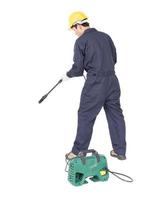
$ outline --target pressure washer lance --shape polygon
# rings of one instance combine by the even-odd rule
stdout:
[[[43,96],[42,97],[38,102],[39,102],[39,104],[43,102],[45,98],[46,100],[47,96],[51,93],[49,92],[53,92],[51,91],[58,86],[63,80],[61,78],[54,87],[47,93]]]
[[[47,97],[53,89],[57,87],[63,80],[64,79],[60,79],[54,87],[47,93],[43,96],[42,97],[38,102],[39,102],[39,104],[43,102],[45,98],[46,100]],[[86,82],[86,78],[83,74],[83,76]]]

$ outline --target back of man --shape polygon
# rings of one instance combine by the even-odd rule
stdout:
[[[93,28],[88,28],[83,35],[77,39],[76,43],[79,43],[76,45],[79,45],[83,53],[85,54],[84,65],[85,70],[89,73],[94,72],[98,74],[102,72],[111,71],[115,70],[114,69],[114,66],[116,62],[116,50],[114,45],[110,37],[106,34],[102,32],[100,32]]]
[[[115,74],[114,67],[116,63],[117,59],[116,54],[116,50],[113,42],[109,35],[105,33],[97,31],[95,28],[86,27],[78,21],[77,24],[73,25],[73,29],[79,37],[75,42],[74,51],[74,63],[71,69],[67,73],[68,77],[82,76],[85,69],[87,73],[87,78],[84,85],[81,95],[80,104],[78,112],[78,123],[77,132],[73,147],[71,152],[67,154],[67,158],[71,158],[77,155],[80,151],[87,150],[89,146],[91,140],[93,129],[94,124],[97,116],[103,106],[105,111],[109,129],[113,149],[111,152],[111,156],[117,157],[118,159],[122,160],[126,159],[125,155],[126,151],[125,130],[125,123],[124,118],[120,104],[120,89],[119,82]]]

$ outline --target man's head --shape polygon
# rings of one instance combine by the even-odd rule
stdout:
[[[75,25],[71,28],[78,37],[80,37],[82,35],[84,35],[82,34],[86,31],[85,30],[89,28],[89,24],[87,23],[83,23],[85,24],[77,24]]]
[[[89,18],[82,12],[78,11],[73,13],[69,16],[69,25],[70,29],[74,31],[77,36],[79,37],[83,34],[85,30],[89,28],[89,24],[87,20]]]

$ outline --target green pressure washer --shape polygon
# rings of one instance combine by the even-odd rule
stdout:
[[[105,156],[100,154],[98,154],[98,152],[93,149],[91,149],[89,150],[83,151],[78,154],[78,156],[72,159],[67,161],[67,162],[66,169],[67,167],[68,165],[68,172],[65,168],[66,173],[67,171],[68,173],[68,180],[72,185],[77,186],[84,185],[82,184],[88,183],[86,179],[89,177],[91,181],[95,182],[102,181],[107,181],[109,177],[109,172],[116,176],[118,178],[124,181],[129,182],[133,182],[133,179],[130,177],[126,175],[119,173],[110,171],[108,168],[107,164],[107,160]],[[128,180],[126,180],[118,176],[123,176],[128,178]],[[91,156],[87,156],[87,153],[91,153],[92,154]]]

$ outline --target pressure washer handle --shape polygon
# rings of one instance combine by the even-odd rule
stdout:
[[[78,157],[80,157],[82,162],[83,162],[84,165],[86,161],[86,157],[87,153],[92,153],[92,156],[93,154],[96,158],[98,163],[100,161],[100,157],[97,151],[93,149],[88,149],[90,150],[86,150],[79,152]]]
[[[87,153],[98,154],[98,152],[97,151],[93,149],[88,149],[90,150],[84,150],[80,152],[79,152],[78,156],[86,156]]]

